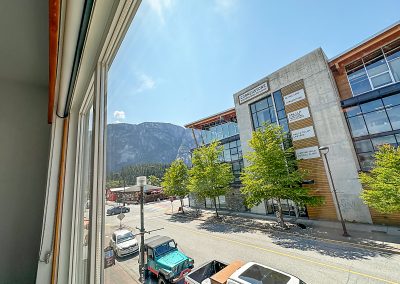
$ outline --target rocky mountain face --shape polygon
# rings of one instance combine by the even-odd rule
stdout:
[[[191,129],[186,129],[180,126],[167,123],[151,122],[147,122],[136,125],[123,123],[107,125],[107,171],[108,173],[120,170],[124,166],[147,163],[163,163],[168,164],[177,158],[182,158],[188,165],[190,162],[190,149],[194,148],[195,144],[192,134]]]

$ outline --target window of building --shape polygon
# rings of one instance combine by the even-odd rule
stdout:
[[[377,50],[366,56],[346,66],[347,75],[352,92],[354,96],[370,91],[370,90],[382,87],[400,81],[400,39],[394,42]]]
[[[360,164],[362,170],[370,170],[373,164],[373,153],[378,150],[379,146],[385,144],[389,144],[395,146],[399,146],[400,126],[400,94],[395,94],[387,97],[347,108],[344,110],[346,115],[352,137],[355,139],[354,145]]]
[[[262,126],[265,122],[270,123],[276,123],[276,119],[274,107],[271,95],[269,95],[269,96],[258,101],[252,104],[250,104],[250,109],[252,117],[253,125],[253,129],[257,130],[258,129],[262,127]]]

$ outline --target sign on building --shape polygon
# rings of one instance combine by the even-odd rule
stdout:
[[[243,104],[242,103],[251,99],[259,95],[268,91],[269,91],[268,82],[265,82],[244,93],[240,95],[239,94],[238,100],[239,98],[239,104]]]
[[[289,123],[295,122],[303,119],[311,117],[310,116],[310,115],[308,107],[306,107],[289,113],[287,115]]]
[[[286,105],[290,105],[291,104],[302,100],[305,99],[305,94],[304,89],[300,89],[300,90],[294,92],[287,95],[283,97],[285,106]]]
[[[319,146],[313,146],[311,147],[310,147],[299,149],[295,151],[296,155],[297,160],[308,159],[316,158],[320,157],[320,153],[318,147]]]
[[[315,136],[315,134],[313,126],[308,126],[310,127],[306,127],[299,129],[298,129],[291,131],[292,140],[295,141],[310,138]]]

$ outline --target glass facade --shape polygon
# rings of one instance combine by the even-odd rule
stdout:
[[[219,141],[236,135],[239,134],[238,125],[237,127],[237,122],[233,121],[229,121],[231,122],[216,122],[212,124],[203,127],[203,130],[201,130],[201,139],[202,139],[201,143],[204,144],[208,144],[214,141]]]
[[[397,41],[385,46],[358,60],[346,66],[347,76],[354,96],[361,94],[380,87],[400,81],[400,40]]]
[[[235,177],[235,183],[239,183],[240,181],[240,174],[242,170],[244,167],[241,145],[240,140],[236,140],[229,142],[225,143],[222,145],[224,149],[221,158],[222,161],[228,162],[232,164],[232,171]]]
[[[250,105],[250,110],[252,118],[253,127],[254,131],[260,129],[265,122],[270,123],[277,123],[282,126],[285,132],[287,133],[289,132],[288,123],[285,110],[281,92],[280,89],[272,94]],[[276,110],[277,115],[275,115],[275,110]],[[274,108],[274,102],[275,104],[275,109]]]
[[[400,143],[400,93],[398,93],[393,95],[354,106],[345,109],[345,113],[354,142],[355,149],[360,163],[361,169],[365,171],[370,170],[373,165],[373,154],[382,144],[390,144],[397,147]]]

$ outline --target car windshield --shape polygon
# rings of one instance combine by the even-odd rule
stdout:
[[[173,241],[169,241],[171,242],[165,243],[155,248],[155,255],[158,256],[162,255],[166,253],[175,249],[176,249],[176,246],[174,242]]]
[[[250,267],[239,276],[239,278],[243,280],[252,284],[285,284],[289,282],[290,281],[290,277],[273,270],[271,270],[265,267],[257,265],[253,265]]]
[[[134,234],[132,232],[128,232],[130,233],[127,233],[123,235],[117,236],[117,243],[121,243],[131,240],[135,238]]]

